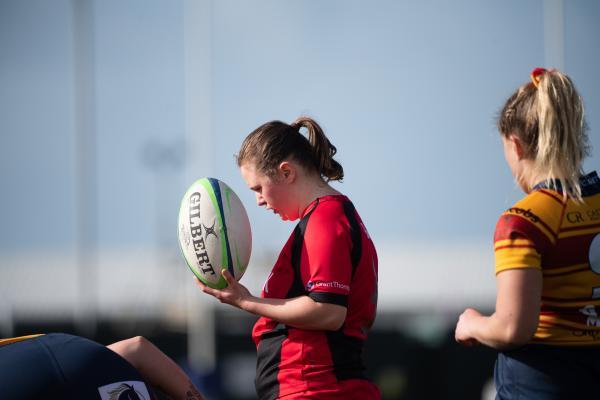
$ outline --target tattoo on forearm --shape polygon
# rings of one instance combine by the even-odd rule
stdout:
[[[186,392],[186,396],[185,399],[188,400],[204,400],[204,398],[201,394],[193,384],[190,384],[190,386]]]

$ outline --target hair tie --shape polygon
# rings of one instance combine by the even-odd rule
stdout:
[[[539,67],[537,68],[536,68],[531,72],[530,77],[532,81],[534,86],[537,88],[544,74],[548,72],[545,68],[541,68]]]
[[[302,125],[296,122],[293,123],[289,125],[293,132],[300,133],[300,129],[302,128]]]

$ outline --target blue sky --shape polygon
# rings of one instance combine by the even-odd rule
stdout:
[[[504,100],[527,78],[531,68],[547,64],[543,1],[377,1],[200,1],[208,38],[190,36],[189,1],[92,1],[87,45],[93,64],[84,87],[93,88],[91,103],[95,136],[92,163],[97,175],[89,177],[94,196],[89,208],[78,202],[76,116],[78,101],[75,75],[77,30],[70,1],[17,1],[0,1],[0,174],[2,181],[0,248],[4,252],[50,248],[71,249],[77,240],[77,207],[90,217],[99,249],[146,245],[176,246],[175,227],[179,201],[192,179],[212,175],[225,181],[236,190],[249,211],[257,246],[277,249],[293,228],[254,206],[254,198],[239,176],[233,157],[245,135],[264,122],[277,118],[289,122],[302,113],[316,118],[338,149],[338,159],[347,171],[344,183],[336,186],[353,199],[374,239],[388,242],[412,240],[465,241],[491,238],[497,215],[520,197],[503,159],[494,119]],[[596,132],[600,119],[600,54],[598,48],[600,4],[593,1],[564,1],[564,70],[573,77],[586,102],[592,144],[599,148]],[[189,113],[200,113],[208,122],[200,140],[190,140]],[[196,110],[187,91],[195,77],[209,83],[195,94],[205,108]],[[186,57],[197,50],[208,66],[202,70],[186,71]],[[211,166],[197,169],[198,158],[210,153]],[[588,170],[597,168],[596,155],[587,164]]]

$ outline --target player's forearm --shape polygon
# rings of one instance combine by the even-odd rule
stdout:
[[[147,383],[158,388],[171,398],[177,400],[203,400],[202,396],[182,369],[169,357],[156,347],[153,343],[141,336],[138,336],[106,346],[124,358],[137,369]]]
[[[517,319],[510,316],[502,316],[495,313],[490,316],[480,316],[475,318],[471,323],[470,332],[471,330],[471,336],[481,343],[498,350],[506,350],[524,345],[530,340],[534,332],[525,324],[521,323]]]
[[[341,306],[331,304],[314,302],[309,296],[302,296],[290,299],[280,299],[252,297],[246,300],[241,304],[241,308],[256,315],[267,317],[287,325],[302,329],[321,330],[335,330],[339,329],[345,320],[346,312],[346,308]]]

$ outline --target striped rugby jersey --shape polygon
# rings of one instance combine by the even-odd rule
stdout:
[[[497,223],[494,237],[496,274],[509,269],[522,268],[539,268],[543,275],[543,284],[539,325],[530,343],[568,346],[589,345],[600,345],[600,180],[595,171],[581,178],[583,202],[578,203],[571,199],[564,199],[561,193],[543,184],[537,185],[532,192],[502,214]]]

